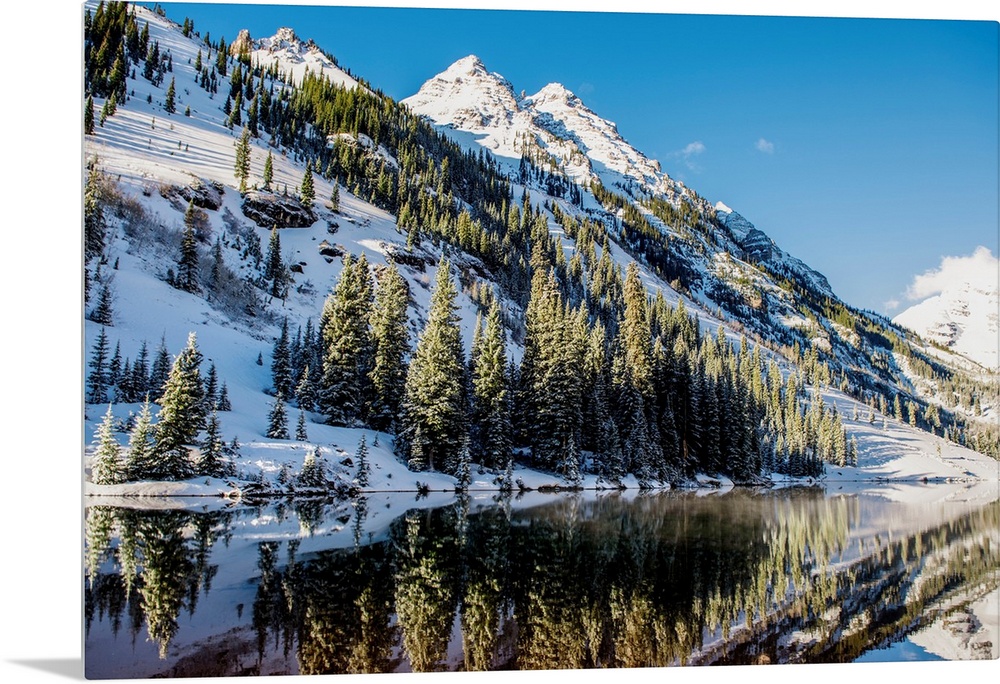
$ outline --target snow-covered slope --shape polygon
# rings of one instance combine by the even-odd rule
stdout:
[[[946,347],[990,369],[997,369],[1000,364],[1000,275],[995,260],[983,253],[982,258],[967,259],[960,277],[946,279],[938,278],[940,291],[897,315],[893,322],[911,329],[925,339]]]

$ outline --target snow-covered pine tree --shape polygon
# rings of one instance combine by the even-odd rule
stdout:
[[[428,321],[421,335],[408,370],[401,414],[400,443],[406,452],[402,454],[413,469],[431,468],[452,474],[456,472],[459,454],[466,436],[465,360],[455,302],[457,292],[450,276],[450,264],[446,258],[441,259],[431,300]]]
[[[310,366],[306,365],[303,370],[298,385],[296,386],[295,395],[299,408],[305,411],[311,411],[315,410],[316,402],[316,397],[315,388],[311,376]]]
[[[304,411],[300,410],[298,416],[295,437],[296,441],[308,441],[308,437],[306,423],[305,415]]]
[[[153,450],[155,434],[155,429],[152,423],[151,409],[149,399],[147,394],[142,408],[130,433],[129,441],[124,470],[125,478],[129,481],[144,480],[153,469]]]
[[[363,253],[356,261],[350,254],[346,255],[340,279],[324,305],[322,335],[324,351],[323,371],[317,398],[320,410],[327,415],[327,422],[332,425],[350,425],[361,419],[364,406],[365,387],[371,359],[371,343],[368,323],[372,301],[371,285],[367,259]]]
[[[562,468],[564,477],[570,486],[576,488],[580,487],[582,483],[582,476],[580,464],[581,455],[574,438],[571,435],[565,449],[564,459]]]
[[[98,429],[95,440],[96,448],[92,461],[91,478],[95,484],[104,485],[116,484],[122,481],[121,447],[114,434],[114,418],[111,405],[110,404],[104,418]]]
[[[287,413],[284,402],[283,395],[279,392],[276,397],[268,417],[268,427],[265,434],[267,438],[284,440],[289,439],[289,435],[287,421]]]
[[[355,455],[357,462],[357,474],[355,480],[359,487],[367,487],[370,481],[370,465],[368,461],[368,449],[365,435],[362,435]]]
[[[105,246],[107,226],[104,208],[103,178],[97,167],[96,159],[88,162],[88,170],[87,179],[84,190],[84,254],[86,263],[103,253]]]
[[[224,474],[223,450],[224,444],[221,434],[220,423],[217,412],[213,410],[208,417],[205,437],[201,445],[200,455],[196,465],[196,470],[199,475],[214,477],[218,477]]]
[[[458,461],[455,474],[456,480],[456,491],[465,493],[472,482],[472,478],[468,437],[463,440],[458,456]]]
[[[307,489],[316,489],[324,486],[325,482],[325,477],[322,466],[320,463],[316,448],[310,447],[306,452],[302,468],[296,480],[296,484]]]
[[[197,435],[205,426],[204,388],[200,376],[201,353],[198,349],[196,335],[191,331],[185,348],[175,358],[159,402],[161,407],[158,416],[154,453],[156,458],[153,476],[163,479],[183,479],[193,474],[187,446],[195,443]]]

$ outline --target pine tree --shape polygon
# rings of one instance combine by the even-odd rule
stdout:
[[[175,358],[159,402],[161,407],[158,416],[154,453],[157,459],[153,476],[165,479],[184,479],[192,474],[187,445],[194,444],[198,434],[205,426],[204,388],[200,376],[201,352],[197,349],[196,333],[190,332],[186,347]]]
[[[315,199],[315,193],[311,163],[307,163],[302,182],[300,192],[300,199],[307,207],[311,207]]]
[[[267,158],[266,158],[263,170],[263,181],[265,190],[270,191],[273,178],[273,161],[271,152],[269,149]]]
[[[370,465],[368,462],[368,449],[366,443],[366,437],[362,434],[356,454],[357,466],[357,471],[356,482],[359,487],[367,487],[369,483],[370,473]]]
[[[401,414],[400,438],[396,442],[402,447],[403,455],[412,470],[437,469],[452,475],[457,470],[459,453],[466,437],[465,362],[455,302],[457,292],[449,274],[450,264],[442,258],[431,299],[428,322],[422,332],[408,370]]]
[[[236,159],[234,169],[236,179],[239,181],[239,193],[244,194],[247,190],[247,182],[249,177],[251,157],[249,129],[244,128],[240,138],[236,146]]]
[[[302,469],[297,478],[297,484],[303,488],[312,489],[323,487],[325,483],[325,478],[323,470],[318,458],[317,449],[313,448],[309,448],[306,452]]]
[[[295,395],[299,408],[305,411],[311,411],[315,410],[316,400],[315,388],[312,381],[310,373],[310,366],[306,365],[301,375],[298,385],[296,386]]]
[[[219,477],[224,474],[223,453],[224,442],[221,436],[220,423],[216,411],[213,410],[209,415],[206,428],[206,434],[201,446],[200,456],[196,465],[196,470],[199,475],[211,477]]]
[[[180,256],[177,264],[178,270],[175,285],[178,289],[194,294],[200,293],[201,289],[198,281],[199,267],[199,259],[197,243],[195,232],[195,213],[193,201],[190,201],[184,216],[184,230],[181,242]]]
[[[149,375],[147,387],[157,399],[162,395],[171,370],[171,361],[166,344],[165,337],[161,337],[161,341]]]
[[[285,318],[282,325],[281,332],[275,343],[272,354],[272,382],[275,393],[284,396],[292,396],[292,379],[291,362],[288,337],[288,327],[287,318]]]
[[[334,180],[330,200],[330,207],[333,212],[338,212],[340,207],[340,197],[339,184]]]
[[[333,292],[327,298],[323,312],[322,333],[324,352],[323,372],[318,393],[319,409],[327,415],[327,422],[332,425],[351,425],[362,417],[366,380],[371,358],[371,346],[368,322],[372,301],[371,285],[367,260],[363,253],[356,261],[349,253],[345,258],[341,276]]]
[[[164,108],[168,114],[172,114],[176,112],[175,101],[176,92],[175,87],[175,79],[172,78],[167,90],[165,100]]]
[[[217,404],[217,411],[231,411],[232,409],[228,394],[227,386],[224,380],[221,388]]]
[[[281,245],[279,232],[276,225],[272,229],[270,234],[267,254],[265,262],[265,279],[271,282],[270,291],[271,296],[278,298],[283,298],[286,292],[287,272],[281,256]]]
[[[217,371],[214,363],[212,363],[206,375],[204,386],[205,404],[206,412],[215,410],[218,402],[218,392],[219,392]]]
[[[564,477],[569,485],[575,488],[579,488],[582,483],[582,475],[580,467],[580,461],[581,455],[574,438],[570,436],[565,452],[564,460],[562,469]]]
[[[94,484],[105,485],[117,484],[122,481],[121,447],[114,435],[112,408],[110,404],[104,418],[97,432],[95,442],[97,447],[92,462],[91,477]]]
[[[97,168],[96,161],[88,164],[88,173],[84,191],[84,255],[87,262],[103,253],[105,246],[107,226],[104,211],[104,197],[102,176]]]
[[[132,375],[129,385],[131,392],[129,396],[129,401],[138,401],[140,397],[149,392],[149,350],[146,344],[146,340],[143,340],[132,366]]]
[[[368,422],[375,430],[390,431],[398,414],[406,379],[406,368],[405,359],[409,352],[409,334],[407,328],[408,289],[405,281],[393,263],[379,275],[371,318],[371,340],[373,351],[373,362],[369,376],[371,396],[368,412]]]
[[[583,363],[586,344],[586,325],[579,320],[586,317],[585,309],[573,312],[563,302],[554,270],[546,271],[539,265],[532,278],[531,295],[526,313],[525,349],[520,369],[515,405],[515,416],[519,438],[531,447],[532,456],[537,466],[551,470],[557,470],[570,437],[578,438],[580,428],[583,381]],[[538,253],[532,260],[538,262]]]
[[[499,305],[494,301],[488,316],[484,332],[473,345],[472,382],[472,417],[470,429],[474,447],[480,463],[489,468],[500,468],[506,464],[511,454],[511,434],[510,403],[507,370],[505,334],[501,323]]]
[[[455,474],[456,482],[456,492],[466,492],[469,486],[472,482],[472,477],[468,439],[464,438],[458,456],[458,461]]]
[[[108,379],[106,366],[108,362],[108,344],[106,330],[102,327],[94,346],[89,364],[90,370],[87,383],[87,403],[96,404],[103,404],[107,398]]]
[[[304,411],[300,410],[298,416],[295,439],[299,441],[308,441],[308,436],[307,432],[305,415]]]
[[[287,414],[282,394],[278,393],[268,417],[269,424],[266,433],[267,438],[284,440],[289,439],[287,423]]]
[[[84,131],[85,135],[93,135],[95,130],[95,117],[94,110],[95,106],[93,96],[89,95],[86,102],[84,110]]]
[[[633,261],[627,267],[624,295],[625,310],[620,333],[620,345],[625,355],[625,361],[631,381],[646,400],[651,396],[652,360],[651,334],[648,319],[647,302],[647,293],[640,280],[637,265]]]
[[[152,462],[155,430],[152,421],[149,399],[147,394],[139,415],[130,433],[129,444],[125,464],[125,477],[127,481],[144,480],[153,469]]]
[[[97,304],[88,317],[91,320],[104,326],[113,326],[113,304],[112,306],[113,295],[109,286],[105,283],[101,288],[98,298]]]

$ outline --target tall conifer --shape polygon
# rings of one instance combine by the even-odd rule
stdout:
[[[200,374],[202,355],[198,349],[196,336],[193,332],[188,335],[187,345],[175,358],[160,401],[154,451],[157,461],[154,467],[153,476],[164,479],[183,479],[193,473],[188,453],[188,445],[195,444],[197,435],[205,426],[204,390]]]
[[[340,280],[324,305],[322,335],[325,352],[322,377],[318,395],[319,409],[327,415],[328,422],[333,425],[351,425],[361,418],[371,352],[368,325],[372,297],[367,258],[362,254],[356,261],[349,253],[345,258]]]
[[[449,262],[442,258],[432,294],[428,321],[421,334],[408,370],[403,401],[400,436],[396,444],[402,448],[402,455],[413,470],[435,469],[454,474],[458,466],[459,454],[466,436],[465,363],[455,302],[457,292],[451,279]]]
[[[377,430],[391,430],[398,414],[406,379],[406,368],[405,359],[409,351],[409,334],[407,328],[408,291],[406,283],[393,263],[379,275],[371,316],[371,337],[373,357],[369,378],[371,390],[370,405],[368,409],[368,423]]]

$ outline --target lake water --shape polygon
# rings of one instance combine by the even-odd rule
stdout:
[[[302,502],[228,507],[217,501],[149,501],[131,506],[89,505],[86,510],[85,605],[85,670],[88,678],[118,678],[510,669],[530,669],[903,660],[937,656],[905,642],[907,636],[983,597],[1000,583],[1000,506],[995,493],[973,497],[959,485],[915,486],[904,492],[887,485],[884,492],[846,494],[817,488],[723,492],[530,494],[503,499],[481,492],[471,496],[378,494],[352,502]]]

